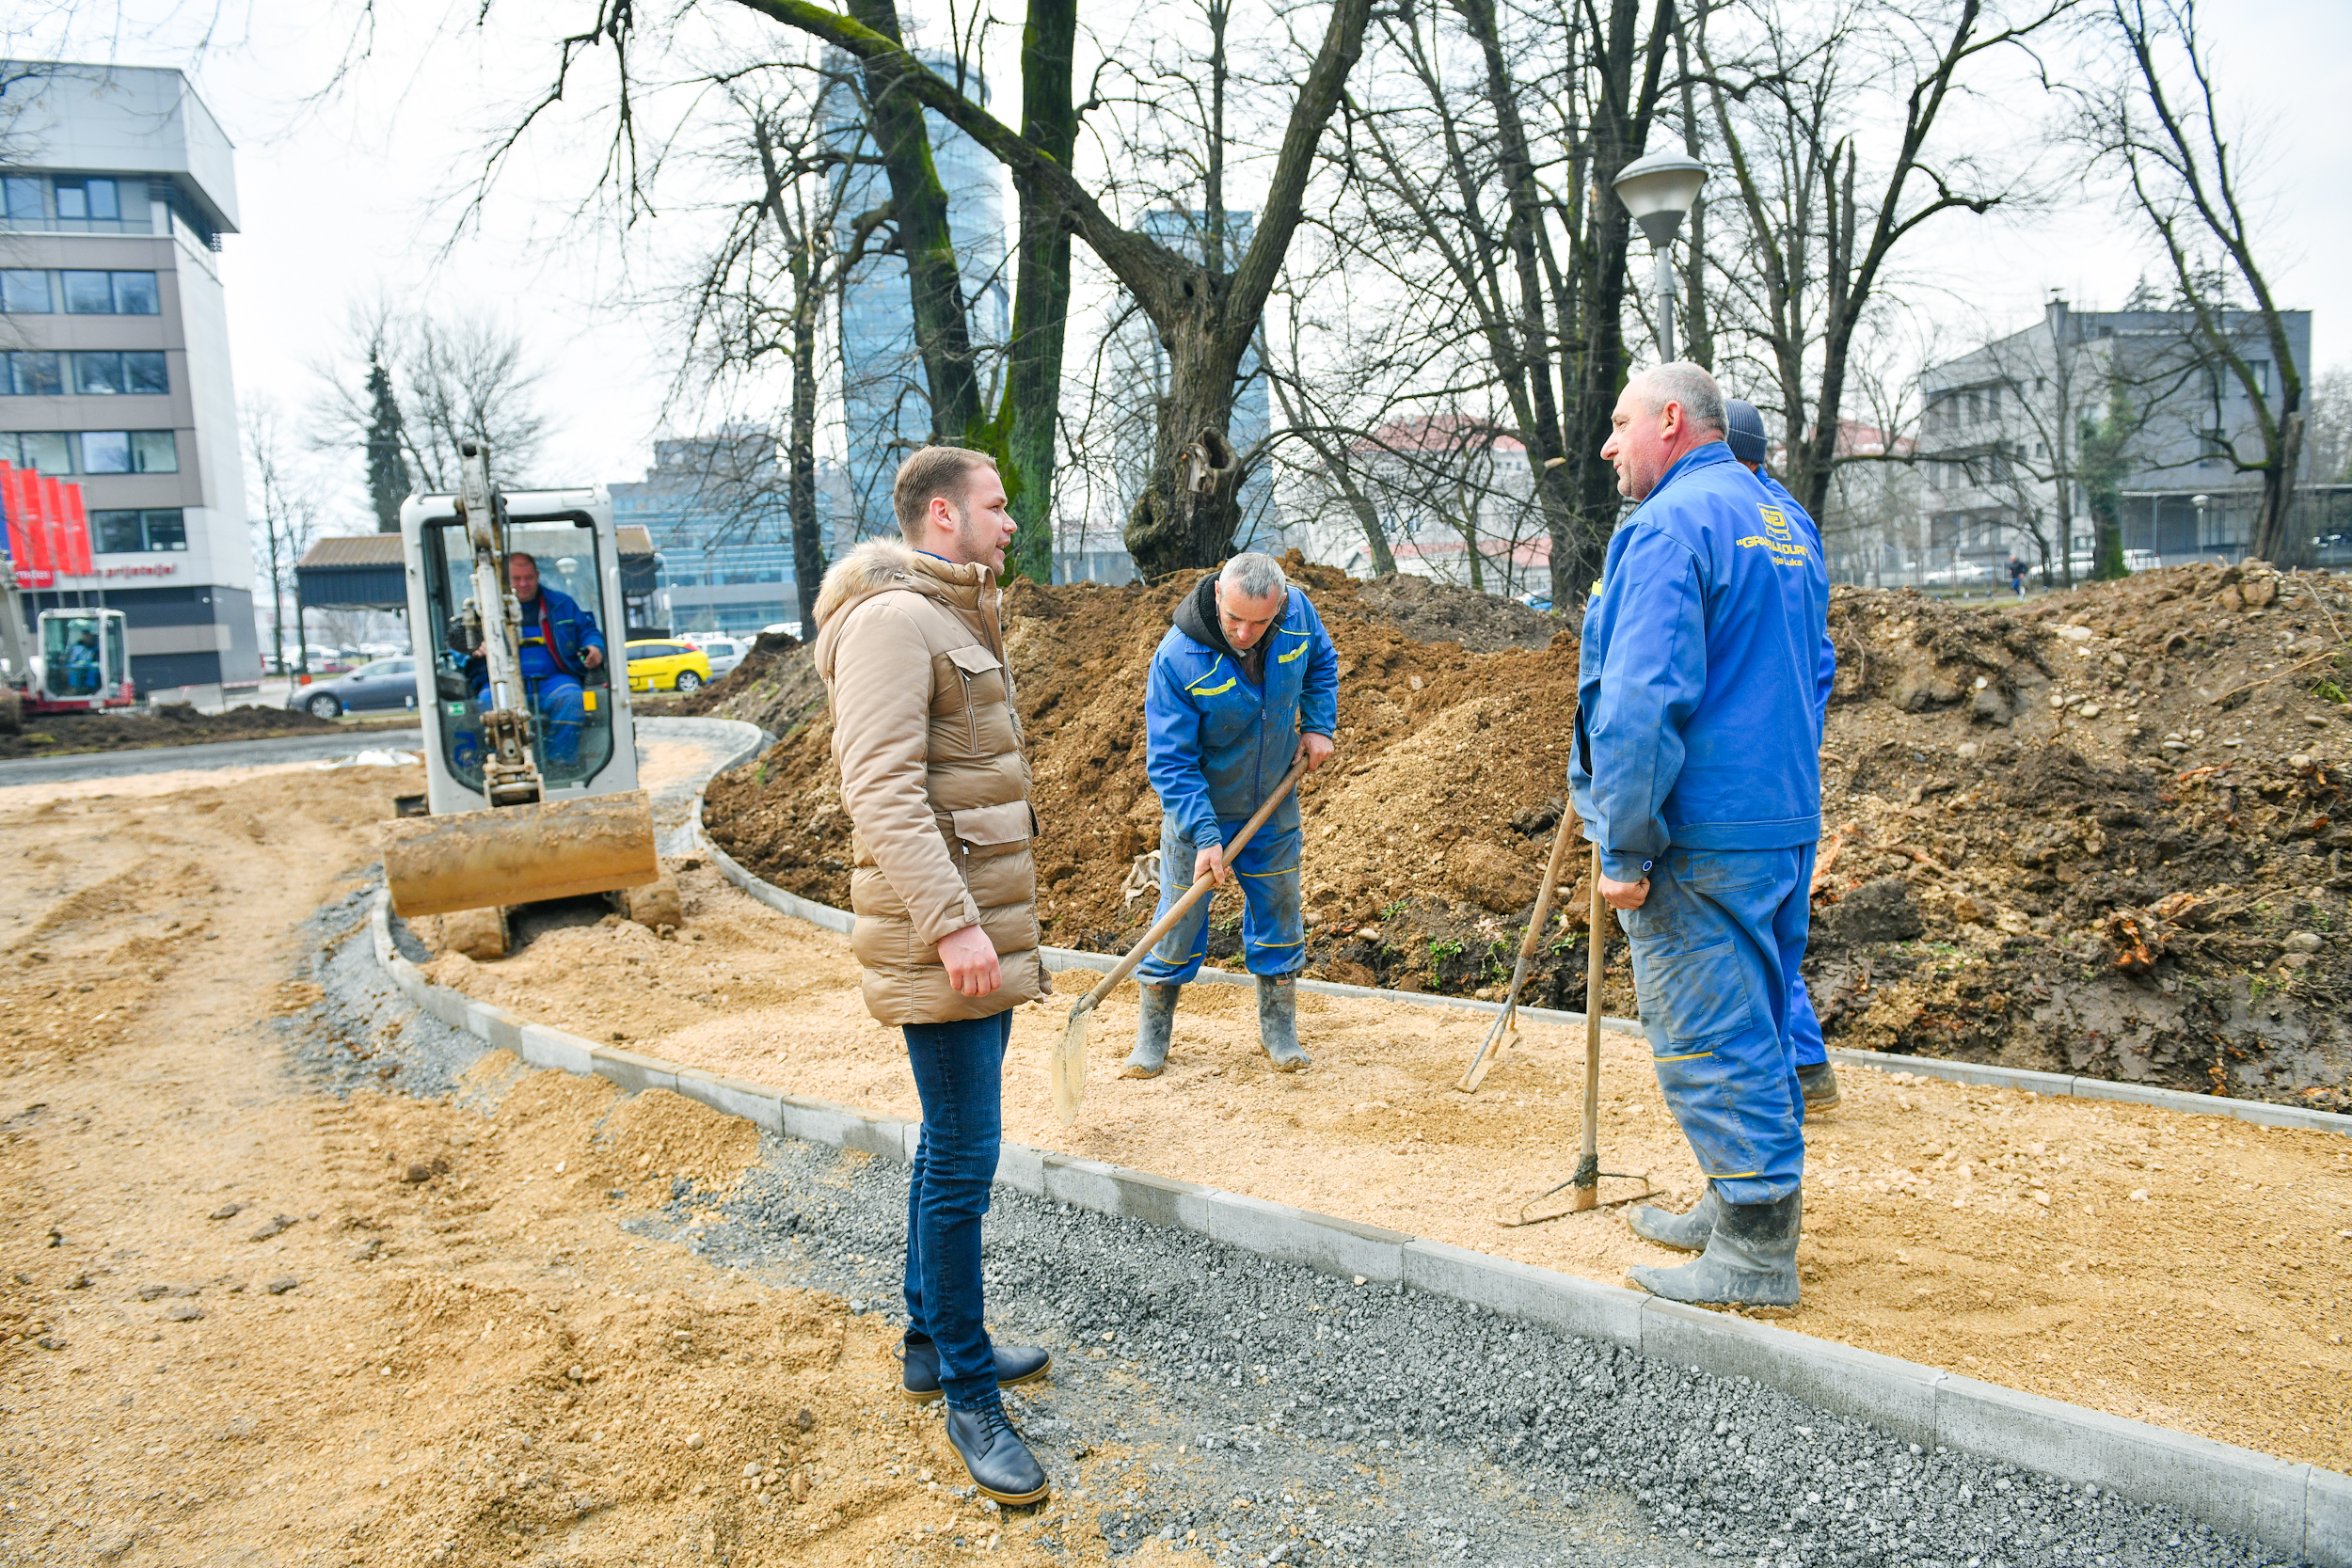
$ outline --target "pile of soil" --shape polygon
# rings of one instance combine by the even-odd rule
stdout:
[[[1412,575],[1391,574],[1361,583],[1357,593],[1360,604],[1407,636],[1423,641],[1458,642],[1470,652],[1489,653],[1511,647],[1546,648],[1561,624],[1556,617],[1510,599]]]
[[[1834,1042],[2352,1110],[2352,950],[2337,759],[2352,752],[2351,594],[2328,574],[2285,577],[2251,564],[2178,568],[2010,605],[1958,605],[1909,592],[1838,588],[1830,613],[1840,665],[1824,749],[1824,826],[1808,980]],[[1541,648],[1419,640],[1398,626],[1509,628],[1525,609],[1439,585],[1363,584],[1292,559],[1288,567],[1316,600],[1342,656],[1340,753],[1303,791],[1310,972],[1352,983],[1495,995],[1507,979],[1559,815],[1575,697],[1576,635],[1559,626]],[[1144,671],[1189,575],[1149,587],[1012,587],[1005,614],[1044,835],[1036,847],[1049,942],[1119,951],[1142,933],[1152,897],[1130,871],[1157,840],[1159,806],[1143,775],[1140,700]],[[721,845],[768,880],[835,906],[847,903],[848,834],[820,699],[796,735],[711,787],[706,820]],[[1581,889],[1565,882],[1525,995],[1541,1006],[1582,1006]],[[1220,894],[1210,917],[1212,961],[1238,955],[1239,902]],[[1617,978],[1600,1006],[1624,1016],[1633,998]]]
[[[0,736],[0,759],[8,759],[264,738],[369,727],[413,728],[416,721],[410,716],[371,726],[317,719],[304,710],[247,705],[215,714],[201,713],[187,705],[169,705],[148,711],[90,714],[24,715],[22,733]]]

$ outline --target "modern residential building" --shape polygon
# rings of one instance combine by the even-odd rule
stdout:
[[[2145,566],[2245,555],[2259,502],[2259,476],[2237,472],[2224,448],[2259,451],[2255,407],[2230,369],[2200,346],[2188,313],[2153,309],[2081,312],[2054,297],[2040,324],[1923,372],[1919,454],[1927,458],[1922,566],[1926,580],[1987,580],[2015,553],[2038,572],[2061,575],[2069,553],[2077,578],[2090,571],[2095,539],[2083,450],[2086,424],[2112,429],[2121,455],[2119,518],[2127,559]],[[2232,310],[2222,321],[2266,398],[2276,386],[2272,356],[2257,314]],[[2311,324],[2308,310],[2284,313],[2289,351],[2308,374]]]
[[[645,529],[659,562],[658,585],[650,614],[672,634],[701,632],[745,634],[798,618],[797,590],[790,542],[787,481],[772,436],[757,429],[730,427],[713,435],[656,442],[654,465],[641,481],[610,484],[616,524]]]
[[[894,252],[866,258],[853,271],[839,294],[847,508],[834,513],[830,553],[836,555],[860,539],[896,531],[890,486],[904,453],[927,442],[931,427],[929,391],[916,350],[908,270],[902,255]],[[998,160],[934,112],[926,111],[935,169],[947,197],[949,221],[962,277],[970,337],[984,389],[999,387],[1010,313],[1006,177]],[[849,166],[838,209],[836,241],[846,248],[859,216],[886,205],[891,198],[885,172],[872,161],[863,105],[849,85],[855,68],[837,55],[832,57],[831,124],[846,150],[866,147],[869,159]],[[986,105],[988,82],[946,56],[916,49],[916,56]]]
[[[8,62],[18,110],[0,154],[0,457],[80,483],[90,515],[93,574],[36,596],[40,605],[98,601],[125,611],[133,673],[140,689],[260,678],[252,600],[253,576],[219,250],[223,236],[238,231],[232,145],[180,72],[156,69]]]

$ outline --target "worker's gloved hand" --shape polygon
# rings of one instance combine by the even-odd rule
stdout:
[[[1294,758],[1294,765],[1303,758],[1310,772],[1316,771],[1328,761],[1334,751],[1334,742],[1329,736],[1311,732],[1302,733],[1299,748]]]
[[[940,941],[936,947],[952,986],[961,994],[976,998],[991,995],[1002,984],[998,954],[983,928],[977,924],[961,928]]]
[[[1226,863],[1222,844],[1202,847],[1197,853],[1193,879],[1197,883],[1202,877],[1212,877],[1219,886],[1230,882],[1230,875]]]
[[[1618,882],[1604,875],[1599,878],[1599,887],[1604,900],[1613,909],[1621,911],[1639,910],[1645,902],[1649,889],[1649,879],[1645,878],[1636,882]]]

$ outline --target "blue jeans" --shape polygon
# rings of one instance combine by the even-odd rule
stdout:
[[[923,1114],[910,1180],[904,1291],[909,1336],[936,1343],[945,1401],[951,1409],[980,1410],[998,1402],[993,1349],[985,1329],[980,1232],[999,1156],[1003,1062],[1014,1018],[1010,1010],[982,1019],[902,1026]]]
[[[525,677],[524,684],[542,722],[547,747],[546,762],[551,767],[568,767],[578,763],[585,709],[583,689],[578,678],[567,673],[558,672],[536,677]],[[477,705],[485,712],[490,705],[486,686],[477,693]]]
[[[1294,974],[1305,965],[1300,872],[1301,835],[1297,829],[1280,832],[1263,827],[1231,866],[1244,895],[1243,949],[1246,969],[1254,975],[1278,976]],[[1135,972],[1139,985],[1183,985],[1196,977],[1205,955],[1205,933],[1211,898],[1203,897],[1162,940]],[[1198,847],[1182,835],[1172,818],[1163,816],[1160,894],[1154,919],[1165,913],[1190,886]],[[1226,840],[1238,832],[1245,818],[1219,825]]]
[[[1798,1080],[1792,983],[1806,946],[1814,846],[1762,851],[1672,850],[1653,867],[1645,905],[1618,915],[1629,939],[1642,1020],[1662,1092],[1704,1171],[1725,1202],[1746,1205],[1775,1201],[1796,1191],[1804,1166],[1803,1100]]]

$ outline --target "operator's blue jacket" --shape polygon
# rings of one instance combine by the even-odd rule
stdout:
[[[1145,705],[1148,777],[1169,817],[1195,847],[1224,842],[1223,821],[1236,824],[1251,816],[1288,770],[1303,732],[1335,736],[1338,677],[1335,647],[1305,593],[1292,586],[1281,616],[1267,629],[1263,689],[1253,687],[1230,655],[1172,626],[1154,653],[1148,677]],[[1297,828],[1300,815],[1295,790],[1268,820],[1269,837]]]
[[[584,673],[581,652],[590,646],[609,656],[604,636],[593,616],[569,595],[541,581],[537,605],[525,608],[520,629],[519,666],[525,681],[534,683],[557,673],[578,677]],[[468,676],[477,691],[487,686],[486,661],[477,655],[468,661]]]
[[[1580,698],[1569,778],[1577,809],[1600,846],[1603,872],[1613,880],[1639,881],[1669,848],[1757,850],[1798,847],[1820,838],[1820,704],[1826,638],[1827,577],[1817,536],[1791,517],[1788,503],[1714,442],[1697,449],[1674,465],[1610,541],[1600,592],[1587,608],[1580,662]]]

